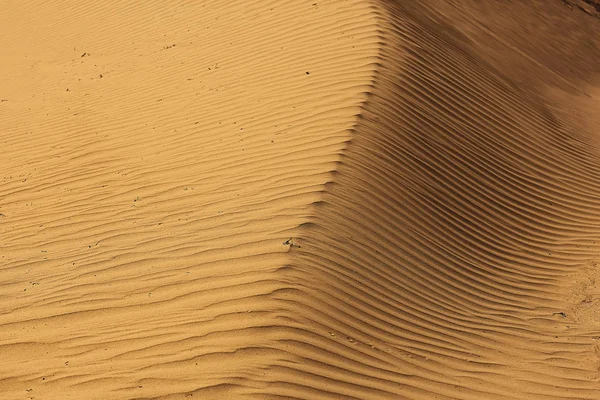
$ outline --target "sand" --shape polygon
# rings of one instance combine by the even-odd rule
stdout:
[[[136,4],[111,0],[87,4],[70,0],[49,3],[37,1],[5,3],[0,21],[0,399],[595,399],[600,391],[600,73],[600,20],[583,7],[560,1],[394,1],[380,0],[147,2]]]

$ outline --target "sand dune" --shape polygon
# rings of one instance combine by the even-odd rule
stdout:
[[[0,399],[175,399],[184,398],[329,399],[596,399],[600,390],[600,166],[600,74],[600,20],[563,2],[421,1],[216,2],[130,4],[118,1],[84,4],[69,0],[56,3],[10,2],[0,17],[0,51],[7,56],[0,65],[0,170]]]

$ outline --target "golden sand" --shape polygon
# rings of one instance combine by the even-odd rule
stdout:
[[[34,1],[5,3],[0,21],[0,399],[599,399],[600,387],[600,27],[600,19],[561,1],[390,1],[386,0],[141,2]]]

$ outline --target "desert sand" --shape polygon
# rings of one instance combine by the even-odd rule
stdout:
[[[0,399],[600,399],[600,21],[593,1],[379,0],[128,2],[111,0],[96,2],[5,1],[0,21]]]

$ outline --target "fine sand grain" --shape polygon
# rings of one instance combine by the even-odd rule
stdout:
[[[6,2],[0,20],[0,399],[599,399],[600,387],[600,19],[563,1],[422,0],[409,2],[385,0],[140,2],[34,2]]]

